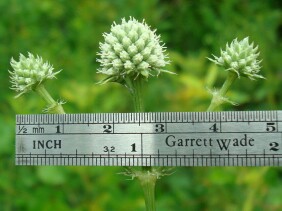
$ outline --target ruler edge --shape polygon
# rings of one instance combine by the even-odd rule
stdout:
[[[200,120],[204,120],[204,122],[225,122],[232,121],[232,119],[239,120],[243,122],[250,122],[254,119],[259,119],[259,121],[277,121],[281,118],[282,120],[282,110],[264,110],[262,111],[226,111],[204,112],[143,112],[135,113],[131,112],[121,113],[82,113],[60,114],[16,114],[16,126],[19,125],[29,124],[32,122],[33,124],[54,123],[58,124],[71,123],[69,122],[76,123],[134,123],[138,122],[143,123],[158,122],[156,123],[169,122],[203,122]],[[181,121],[186,117],[187,121]],[[189,115],[193,117],[188,120]],[[161,118],[164,116],[166,118]]]

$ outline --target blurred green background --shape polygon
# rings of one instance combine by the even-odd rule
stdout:
[[[0,98],[1,102],[0,107],[0,210],[144,210],[143,196],[138,183],[118,174],[124,170],[118,167],[18,167],[14,165],[15,114],[41,113],[44,103],[36,94],[30,93],[16,100],[14,98],[15,93],[9,89],[10,85],[8,71],[11,57],[18,59],[19,53],[27,54],[29,52],[40,55],[51,63],[56,70],[63,69],[56,80],[50,81],[45,85],[54,97],[66,100],[65,110],[69,113],[104,112],[129,112],[133,110],[130,96],[124,88],[116,84],[108,84],[100,87],[94,83],[104,77],[96,74],[98,65],[96,61],[99,44],[103,39],[102,32],[108,32],[113,21],[119,22],[121,18],[132,16],[139,20],[145,19],[148,24],[160,34],[167,47],[171,62],[168,69],[178,75],[163,74],[158,78],[149,79],[145,92],[146,111],[206,111],[211,98],[205,89],[221,86],[227,74],[206,59],[213,54],[218,55],[222,46],[236,38],[242,39],[247,36],[260,47],[263,68],[261,73],[267,80],[250,81],[244,78],[237,80],[228,95],[231,100],[241,104],[236,107],[224,105],[221,110],[273,110],[282,108],[281,90],[282,86],[282,41],[282,1],[276,0],[225,0],[201,0],[197,1],[187,0],[142,0],[138,1],[130,0],[0,0],[0,7]],[[177,168],[174,174],[159,181],[157,185],[157,206],[159,210],[282,210],[282,168],[213,168]]]

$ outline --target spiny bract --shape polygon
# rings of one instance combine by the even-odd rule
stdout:
[[[11,89],[15,90],[17,92],[21,92],[15,97],[18,97],[23,94],[34,89],[38,85],[48,79],[51,79],[56,77],[54,76],[60,72],[61,71],[53,72],[53,67],[48,62],[44,62],[42,58],[38,56],[36,58],[33,54],[29,53],[28,52],[28,57],[26,57],[22,54],[20,54],[19,60],[18,62],[16,61],[12,58],[10,63],[14,71],[9,71],[12,85]]]
[[[165,49],[164,45],[160,45],[160,36],[157,36],[144,21],[141,23],[132,17],[127,21],[123,17],[121,25],[114,23],[111,27],[111,32],[103,34],[105,41],[104,43],[100,43],[100,53],[97,54],[101,57],[97,61],[99,62],[101,67],[97,72],[108,75],[108,77],[99,83],[104,83],[112,81],[115,82],[122,82],[125,76],[136,78],[140,76],[147,78],[151,75],[157,75],[161,72],[170,72],[163,69],[168,62],[165,53]]]
[[[253,80],[253,79],[260,78],[264,78],[264,77],[258,74],[261,68],[259,64],[262,62],[257,59],[259,55],[258,48],[258,46],[254,47],[254,43],[250,44],[249,45],[249,41],[248,37],[247,37],[242,40],[238,42],[237,38],[232,41],[230,45],[226,44],[226,49],[224,52],[221,48],[221,53],[220,57],[215,56],[213,55],[214,59],[208,58],[208,59],[216,64],[224,67],[226,71],[231,71],[235,72],[238,76],[238,77],[243,76],[247,77]]]

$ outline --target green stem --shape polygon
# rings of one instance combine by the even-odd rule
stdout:
[[[126,85],[130,92],[133,100],[134,110],[136,112],[144,112],[143,95],[143,79],[139,77],[137,79],[133,80],[129,77],[125,78]]]
[[[34,91],[38,93],[45,101],[47,104],[48,109],[49,109],[50,113],[65,114],[64,110],[61,104],[55,101],[48,92],[45,88],[43,84],[39,84],[35,89]]]
[[[138,178],[142,187],[144,193],[146,208],[147,211],[154,211],[156,210],[155,203],[155,186],[157,178],[156,175],[152,174],[152,172],[147,171],[147,172],[142,169],[142,173]]]
[[[141,174],[138,177],[144,193],[146,208],[147,211],[154,211],[156,210],[155,205],[155,186],[157,178],[155,174],[153,174],[153,172],[154,168],[150,166],[142,166],[141,170]],[[144,112],[143,93],[143,78],[139,77],[133,80],[132,79],[131,77],[126,77],[125,80],[126,87],[128,88],[131,94],[133,101],[134,107],[134,111],[137,112]]]
[[[207,111],[214,111],[217,107],[223,103],[224,102],[220,99],[224,97],[229,89],[233,83],[238,77],[238,75],[236,73],[232,72],[229,71],[226,79],[218,94],[213,96],[211,103],[208,108]]]

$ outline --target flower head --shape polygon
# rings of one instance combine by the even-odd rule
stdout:
[[[25,55],[20,54],[19,61],[16,61],[12,58],[10,63],[14,71],[9,71],[12,85],[11,89],[12,89],[20,93],[15,97],[18,97],[23,94],[34,89],[38,85],[48,79],[51,79],[56,77],[54,76],[60,72],[61,71],[53,72],[53,67],[48,62],[44,62],[42,58],[38,56],[36,58],[33,54],[29,53],[28,52],[28,57],[23,56]]]
[[[253,80],[253,79],[260,78],[264,78],[264,77],[258,74],[261,68],[260,63],[262,62],[257,59],[259,55],[258,48],[258,46],[254,47],[254,43],[249,44],[249,40],[248,37],[247,37],[240,41],[236,39],[233,40],[230,45],[226,44],[226,48],[225,51],[221,50],[221,54],[220,57],[215,56],[213,55],[214,59],[208,58],[211,61],[218,65],[223,66],[226,70],[227,71],[231,71],[235,72],[238,76],[238,77],[243,76],[247,77]]]
[[[165,47],[160,44],[160,36],[157,36],[144,21],[142,23],[131,17],[127,22],[126,19],[122,19],[121,25],[114,23],[111,27],[110,33],[105,33],[104,35],[105,42],[100,44],[100,53],[97,54],[101,57],[97,60],[100,64],[101,68],[97,71],[108,76],[102,83],[105,83],[111,81],[123,81],[124,77],[129,75],[135,78],[140,77],[148,78],[151,75],[157,75],[161,72],[170,72],[163,69],[168,62],[165,54]]]

